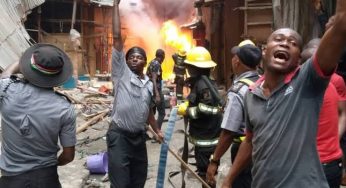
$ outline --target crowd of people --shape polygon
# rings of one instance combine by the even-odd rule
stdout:
[[[346,123],[346,93],[345,78],[338,74],[346,61],[341,58],[346,48],[346,0],[338,0],[335,14],[326,25],[326,31],[320,39],[314,39],[304,46],[301,36],[295,31],[289,28],[281,28],[273,32],[268,38],[265,48],[260,50],[252,40],[244,40],[229,51],[233,56],[231,63],[233,83],[227,92],[226,101],[220,96],[217,85],[211,78],[211,71],[216,65],[206,47],[197,46],[186,52],[179,52],[173,56],[176,71],[177,99],[183,100],[182,89],[183,85],[189,87],[190,91],[184,104],[179,106],[179,114],[184,116],[189,124],[189,142],[194,145],[195,157],[198,175],[213,188],[217,185],[215,178],[222,157],[230,146],[232,165],[222,183],[222,188],[251,188],[298,187],[339,188],[343,178],[343,157],[346,153],[345,135]],[[72,76],[72,64],[65,52],[55,46],[47,44],[36,44],[27,49],[18,62],[5,69],[0,80],[0,103],[2,135],[2,145],[0,159],[1,178],[0,187],[16,188],[21,187],[61,187],[56,167],[70,163],[74,158],[76,139],[76,117],[73,106],[67,98],[55,92],[53,88],[62,84]],[[162,90],[162,72],[161,65],[165,58],[165,52],[161,49],[157,49],[155,58],[148,65],[147,74],[143,73],[148,60],[145,50],[137,46],[131,47],[125,54],[119,12],[119,0],[114,0],[113,17],[112,81],[114,86],[114,99],[110,125],[106,136],[107,140],[108,170],[111,188],[144,187],[147,177],[148,161],[146,143],[146,125],[150,125],[156,136],[158,142],[163,143],[162,125],[165,114],[165,105]],[[256,69],[262,61],[264,73],[260,75]],[[62,151],[58,156],[59,146],[58,141],[62,147]],[[20,72],[25,78],[14,75]],[[159,118],[154,118],[157,109]],[[184,80],[188,72],[189,78]]]

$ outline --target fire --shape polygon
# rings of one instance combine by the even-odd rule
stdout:
[[[184,32],[180,31],[178,27],[174,21],[170,20],[165,22],[164,22],[160,32],[164,40],[165,44],[171,47],[175,50],[177,51],[182,50],[186,51],[192,48],[192,39],[191,32]]]
[[[181,31],[175,22],[171,20],[167,20],[169,21],[164,22],[162,27],[160,30],[160,34],[165,44],[165,45],[169,47],[172,54],[178,52],[186,51],[190,50],[193,46],[193,42],[192,35],[191,31]],[[164,79],[168,79],[172,77],[173,72],[174,62],[172,58],[166,57],[165,61],[162,65],[163,73],[163,77]]]

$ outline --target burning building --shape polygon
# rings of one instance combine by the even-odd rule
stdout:
[[[110,61],[112,45],[112,6],[112,1],[106,0],[90,0],[92,1],[84,0],[46,0],[43,4],[33,9],[32,14],[28,15],[25,26],[33,41],[38,42],[52,43],[58,46],[67,52],[75,65],[76,73],[81,74],[88,73],[92,75],[99,73],[110,72]],[[162,33],[164,23],[170,20],[174,21],[178,30],[180,25],[193,19],[193,1],[180,0],[176,1],[146,0],[133,0],[122,2],[120,7],[123,26],[122,31],[125,38],[125,49],[135,45],[143,47],[148,52],[148,60],[152,59],[157,48],[161,48],[165,50],[168,56],[175,51],[174,47],[165,42],[165,34]],[[171,72],[173,61],[168,57],[163,65],[164,73],[164,77],[168,78]],[[74,38],[74,42],[70,41]]]
[[[172,72],[173,60],[169,57],[180,48],[188,49],[193,45],[204,45],[211,53],[214,61],[218,64],[213,74],[219,84],[230,85],[229,76],[232,72],[230,66],[231,56],[230,49],[246,37],[252,39],[259,45],[264,44],[271,31],[276,27],[289,26],[299,31],[305,36],[317,36],[322,32],[311,31],[314,25],[311,21],[311,14],[307,15],[304,19],[295,19],[301,17],[302,11],[297,11],[307,1],[287,1],[285,4],[283,0],[234,0],[230,1],[219,0],[123,0],[120,4],[123,34],[126,38],[125,50],[134,45],[142,46],[148,52],[148,60],[152,59],[157,48],[163,48],[166,52],[166,59],[163,64],[164,78],[169,78]],[[16,0],[14,1],[3,1],[0,7],[2,13],[1,20],[2,27],[0,53],[3,58],[0,62],[0,67],[4,67],[18,59],[23,51],[31,44],[38,42],[53,43],[67,52],[75,65],[75,74],[91,74],[109,72],[112,43],[112,0],[38,0],[24,1]],[[322,4],[323,10],[330,16],[336,1],[316,0]],[[314,13],[313,6],[305,6],[306,12]]]

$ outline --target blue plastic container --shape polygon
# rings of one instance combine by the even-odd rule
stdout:
[[[75,78],[71,76],[70,79],[69,79],[64,83],[63,83],[62,87],[65,89],[72,89],[76,88],[76,82]]]
[[[87,75],[80,75],[82,76],[78,76],[78,80],[83,81],[90,81],[90,77]]]

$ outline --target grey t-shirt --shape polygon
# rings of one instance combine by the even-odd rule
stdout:
[[[256,87],[246,94],[245,101],[246,127],[249,132],[249,137],[252,133],[252,142],[253,146],[252,155],[253,164],[252,173],[253,177],[252,188],[305,188],[309,187],[320,188],[326,188],[328,187],[316,148],[316,139],[320,107],[329,79],[324,77],[319,71],[319,64],[310,60],[301,67],[291,74],[287,76],[283,83],[267,98],[263,94],[260,84],[265,78],[258,80]]]
[[[125,60],[124,53],[118,51],[113,48],[112,59],[112,76],[114,87],[114,94],[115,92],[114,101],[112,115],[112,120],[122,129],[131,132],[144,132],[146,123],[148,118],[149,114],[150,107],[152,103],[153,89],[153,84],[146,75],[143,81],[135,74],[129,69],[127,65]]]
[[[57,165],[57,152],[59,151],[58,140],[63,147],[67,147],[74,146],[76,142],[76,118],[73,105],[61,96],[58,95],[50,89],[39,88],[28,83],[19,82],[13,83],[9,86],[5,94],[2,92],[10,79],[2,79],[0,82],[0,95],[4,95],[2,102],[0,100],[0,109],[2,116],[1,124],[2,130],[2,145],[0,159],[0,168],[2,171],[2,175],[17,175],[29,170],[32,170]]]

